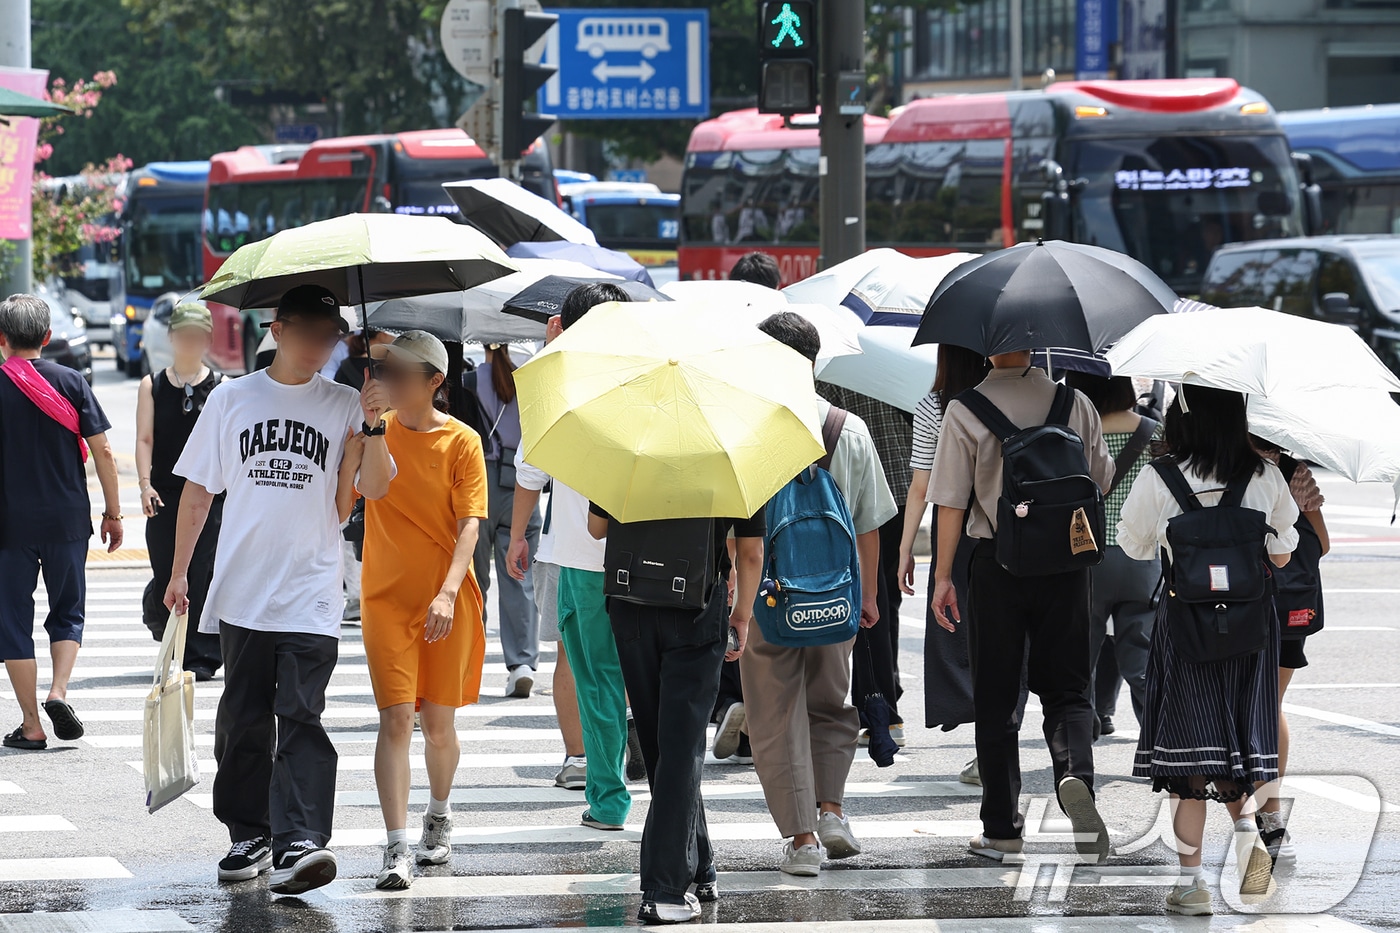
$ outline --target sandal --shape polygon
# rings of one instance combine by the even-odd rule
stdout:
[[[53,724],[56,738],[65,741],[75,741],[84,735],[84,726],[73,709],[64,699],[50,699],[43,702],[43,708]]]
[[[22,750],[44,750],[48,747],[46,739],[30,739],[23,736],[22,726],[16,728],[13,732],[3,738],[2,743],[4,747]]]

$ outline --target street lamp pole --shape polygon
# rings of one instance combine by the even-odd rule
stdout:
[[[1024,74],[1023,59],[1024,24],[1023,17],[1023,0],[1009,0],[1009,65],[1011,90],[1022,90]]]
[[[820,49],[820,264],[824,269],[865,251],[865,201],[864,88],[859,88],[859,113],[850,99],[864,68],[865,4],[854,0],[821,0],[819,37]]]

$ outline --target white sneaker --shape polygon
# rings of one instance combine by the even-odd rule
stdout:
[[[962,783],[977,786],[981,786],[982,782],[980,776],[980,772],[977,758],[974,758],[965,765],[959,775],[959,781]]]
[[[1006,839],[994,839],[980,834],[969,840],[969,852],[999,861],[1019,862],[1023,852],[1023,842],[1022,838]]]
[[[698,898],[694,894],[688,893],[684,897],[686,903],[680,904],[662,903],[652,900],[643,900],[637,918],[645,924],[666,924],[687,923],[699,917],[701,910]]]
[[[738,752],[742,730],[746,722],[746,710],[743,702],[734,702],[727,707],[717,726],[712,749],[715,758],[722,762]]]
[[[417,862],[421,865],[440,865],[449,862],[452,852],[452,815],[438,816],[425,812],[423,819],[423,828],[417,855]]]
[[[852,857],[860,854],[863,849],[852,833],[848,818],[829,812],[822,812],[818,819],[817,835],[829,858],[835,860]]]
[[[375,888],[381,890],[404,890],[412,885],[412,872],[408,844],[403,842],[390,845],[385,845],[382,868],[376,879]]]
[[[566,790],[577,791],[585,791],[587,784],[587,769],[586,758],[582,756],[568,756],[555,778],[555,785]]]
[[[1176,885],[1166,898],[1165,907],[1166,911],[1186,916],[1202,916],[1211,915],[1213,911],[1211,895],[1202,882],[1198,879],[1190,885]]]
[[[825,852],[819,845],[808,844],[795,849],[790,841],[785,843],[783,860],[779,870],[786,874],[805,877],[815,877],[819,875]]]
[[[534,681],[534,671],[526,665],[520,665],[509,669],[505,696],[511,698],[529,698],[532,692]]]

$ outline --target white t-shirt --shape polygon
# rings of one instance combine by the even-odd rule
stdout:
[[[1150,560],[1158,556],[1158,548],[1166,548],[1170,556],[1166,535],[1168,521],[1183,511],[1155,469],[1144,468],[1134,482],[1121,510],[1117,531],[1117,545],[1133,560]],[[1299,536],[1295,524],[1299,515],[1298,508],[1278,467],[1269,462],[1262,473],[1251,478],[1241,502],[1243,507],[1262,512],[1277,534],[1269,536],[1266,547],[1268,553],[1275,555],[1289,554],[1297,547]],[[1181,470],[1190,488],[1197,493],[1201,505],[1207,507],[1217,505],[1225,489],[1218,481],[1203,478],[1192,469],[1188,460]]]
[[[347,434],[362,423],[358,392],[317,375],[306,384],[291,386],[274,381],[265,370],[221,384],[211,393],[173,472],[216,493],[227,492],[213,577],[199,631],[217,634],[219,621],[258,631],[297,632],[338,637],[344,606],[339,546],[340,523],[335,504],[339,469]]]
[[[602,572],[604,564],[605,540],[595,539],[588,530],[589,503],[586,497],[555,479],[547,513],[549,520],[548,529],[542,529],[535,560],[573,569]],[[550,480],[549,475],[524,461],[523,450],[516,453],[516,480],[525,489],[541,490]]]

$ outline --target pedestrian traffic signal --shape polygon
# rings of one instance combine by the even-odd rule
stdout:
[[[795,114],[816,112],[817,107],[818,48],[816,24],[816,4],[810,0],[779,0],[772,2],[759,2],[758,36],[760,77],[759,86],[759,111],[767,113]]]
[[[541,39],[556,24],[558,17],[553,14],[534,12],[518,8],[507,8],[501,12],[500,78],[501,100],[501,160],[516,161],[556,120],[555,116],[524,109],[527,101],[536,100],[536,91],[557,72],[557,67],[527,60],[527,50]]]

